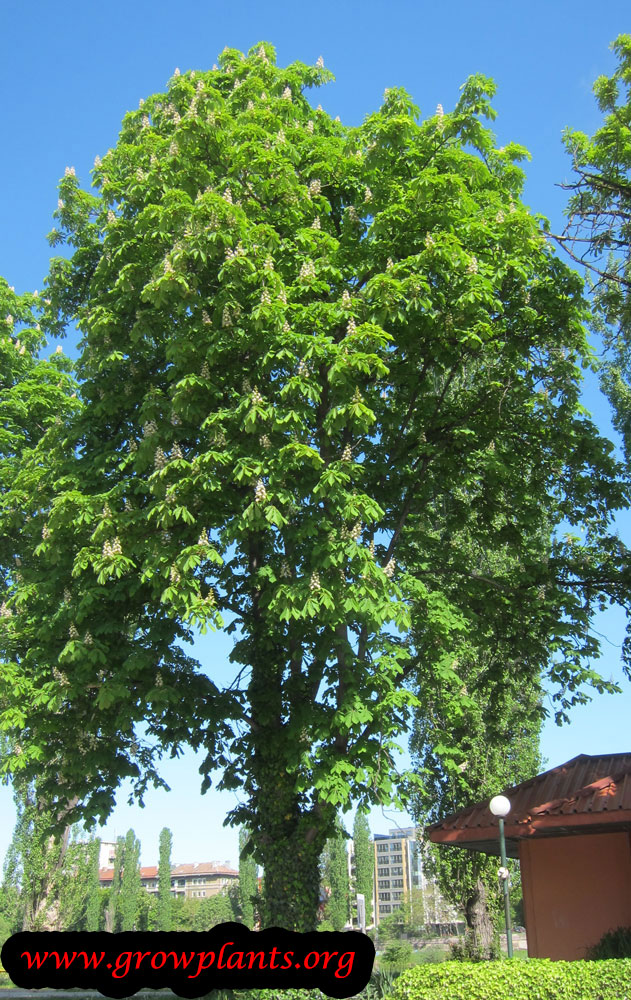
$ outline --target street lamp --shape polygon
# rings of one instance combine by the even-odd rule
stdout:
[[[489,805],[491,813],[499,818],[500,847],[502,864],[499,873],[504,885],[504,901],[508,957],[513,958],[512,934],[510,916],[510,908],[508,878],[509,874],[507,866],[504,826],[504,817],[509,813],[511,806],[510,800],[501,794],[491,799]]]

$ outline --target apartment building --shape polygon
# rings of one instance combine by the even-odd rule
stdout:
[[[171,868],[171,896],[185,898],[208,898],[216,895],[238,880],[238,870],[215,862],[177,865]],[[150,866],[140,868],[141,885],[151,894],[158,894],[158,866]],[[99,882],[101,886],[107,888],[111,886],[114,872],[113,868],[107,867],[99,870]]]
[[[425,887],[421,853],[416,837],[416,827],[398,829],[391,829],[388,834],[374,834],[373,839],[375,866],[375,894],[373,904],[376,925],[380,918],[390,914],[401,906],[412,889]]]

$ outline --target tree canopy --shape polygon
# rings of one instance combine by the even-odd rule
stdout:
[[[612,688],[583,662],[598,648],[588,629],[593,607],[609,593],[625,553],[606,531],[613,511],[627,504],[627,491],[611,449],[579,406],[581,368],[590,363],[580,279],[556,258],[521,200],[523,148],[512,144],[500,150],[482,118],[492,118],[493,82],[479,75],[466,81],[454,110],[425,118],[402,89],[387,90],[381,108],[352,129],[310,105],[307,91],[333,78],[323,65],[276,67],[273,47],[263,42],[245,54],[226,48],[212,72],[177,72],[167,87],[125,117],[117,146],[95,162],[92,191],[83,190],[71,167],[62,180],[53,244],[65,242],[69,255],[52,260],[40,322],[49,335],[62,336],[71,321],[81,334],[74,403],[44,464],[38,442],[5,481],[10,530],[2,565],[24,550],[22,580],[7,572],[5,608],[13,615],[2,649],[9,681],[2,680],[0,724],[13,742],[5,767],[37,778],[53,804],[90,819],[107,817],[118,781],[132,776],[140,799],[164,748],[176,754],[184,743],[205,750],[203,791],[221,767],[220,788],[243,790],[244,800],[227,818],[251,831],[249,848],[265,870],[261,924],[313,927],[318,901],[318,859],[341,809],[389,801],[417,779],[400,780],[392,755],[418,698],[411,685],[420,663],[443,679],[455,678],[453,637],[478,628],[487,607],[506,620],[515,600],[555,638],[545,669],[565,709],[587,685]],[[231,658],[240,671],[223,690],[177,643],[224,624],[237,635]],[[482,573],[449,540],[466,531],[469,546],[513,554],[511,577]],[[557,535],[566,524],[585,526],[585,539]],[[2,342],[11,367],[17,346],[9,331]],[[515,676],[533,674],[526,657],[515,660]],[[542,524],[548,540],[543,550],[532,539]],[[11,375],[8,393],[19,394],[22,376]],[[51,740],[55,753],[45,769],[41,761]],[[33,502],[42,475],[45,502]]]

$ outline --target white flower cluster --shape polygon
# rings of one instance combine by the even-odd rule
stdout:
[[[209,546],[209,540],[208,533],[205,528],[200,534],[196,545],[203,546]]]
[[[8,618],[12,617],[13,611],[7,606],[6,602],[3,601],[0,607],[0,617],[4,618]]]
[[[505,217],[503,212],[500,209],[496,215],[495,220],[496,218],[496,222],[500,224],[504,222]]]
[[[348,289],[344,289],[342,296],[342,304],[343,308],[350,308],[351,304],[351,299]]]
[[[319,230],[321,229],[321,225],[319,216],[316,216],[312,224],[311,228],[314,229]]]
[[[318,179],[314,179],[310,181],[308,191],[310,197],[321,194],[321,181]]]
[[[259,444],[263,449],[268,450],[271,448],[271,442],[269,437],[266,433],[259,438]]]
[[[509,204],[509,212],[510,214],[514,214],[516,212],[516,208],[515,203],[511,200]]]
[[[320,55],[317,60],[315,65],[319,68],[323,68],[324,66],[324,61],[322,56]]]
[[[225,305],[222,314],[222,327],[232,327],[232,320],[230,312],[228,305]]]
[[[156,424],[152,419],[143,425],[143,437],[148,437],[158,432]]]
[[[314,122],[310,119],[307,123],[307,131],[311,134],[313,134],[314,130]]]
[[[363,398],[358,387],[356,387],[352,400],[353,403],[359,403],[363,401]]]
[[[180,447],[179,443],[175,442],[171,450],[171,459],[183,459],[183,454]]]
[[[267,304],[271,304],[271,299],[269,290],[265,287],[262,292],[260,301],[261,305]]]
[[[386,270],[389,271],[393,269],[394,263],[392,259],[393,258],[388,257],[386,264]]]
[[[299,280],[308,280],[312,279],[316,276],[314,263],[310,260],[305,260],[302,265],[299,276]]]
[[[351,445],[347,443],[344,448],[342,453],[341,460],[349,463],[352,459],[352,449]]]
[[[170,569],[170,579],[171,583],[176,584],[180,582],[181,578],[178,570],[176,566],[172,565]]]
[[[205,360],[201,368],[200,372],[200,376],[205,379],[208,379],[210,376],[210,370],[207,361]]]
[[[371,202],[373,197],[372,194],[370,187],[366,187],[364,193],[364,202],[367,203]]]
[[[431,235],[432,234],[427,234],[424,241],[425,246],[428,250],[433,249],[435,245],[435,241]]]
[[[61,211],[64,209],[65,205],[64,206],[64,202],[62,199],[58,199],[58,210]]]
[[[284,143],[286,142],[286,138],[284,130],[282,128],[278,131],[277,136],[277,141],[280,143]]]
[[[129,442],[128,449],[130,453],[131,454],[135,453],[138,449],[138,445],[135,439],[133,437]]]
[[[212,321],[207,311],[203,309],[202,314],[202,321],[204,325],[210,325]]]
[[[261,405],[263,402],[263,397],[259,391],[257,387],[255,387],[251,395],[252,405]]]
[[[100,157],[101,156],[97,155],[94,160],[94,167],[98,169],[99,168],[100,168],[102,162]]]
[[[472,274],[476,274],[478,271],[478,262],[476,257],[473,255],[467,266],[467,273]]]
[[[156,470],[160,470],[164,468],[167,463],[166,456],[162,448],[158,447],[156,450],[154,457],[154,465]]]
[[[164,682],[162,677],[160,674],[156,674],[155,677],[155,683],[156,687],[162,687]]]
[[[350,538],[354,540],[354,541],[358,541],[361,536],[362,528],[361,522],[356,522],[350,532]]]
[[[287,561],[283,560],[281,567],[280,573],[281,577],[286,578],[291,578],[291,570],[289,565]]]
[[[148,116],[149,115],[144,114],[142,117],[141,122],[142,128],[145,129],[150,127],[150,120]]]
[[[297,371],[298,375],[303,377],[309,374],[309,370],[308,366],[304,359],[301,359]]]
[[[393,577],[395,569],[395,559],[391,558],[385,567],[384,570],[385,575],[389,578]]]
[[[339,123],[341,123],[341,119],[339,115],[337,116],[336,116],[334,120]]]
[[[51,533],[49,528],[47,524],[44,524],[43,528],[42,529],[42,539],[47,540],[51,537]]]
[[[230,187],[226,187],[223,194],[223,199],[229,204],[233,204],[233,201],[231,192],[229,188]]]
[[[291,332],[291,328],[287,320],[285,320],[283,327],[283,331],[281,331],[285,333],[289,333]]]
[[[290,87],[286,86],[283,91],[282,96],[283,99],[287,100],[291,100],[292,98],[292,92]]]
[[[253,111],[255,108],[255,106],[252,100],[249,100],[247,106],[248,111]]]
[[[374,539],[371,539],[371,541],[369,547],[369,553],[370,557],[374,559],[375,553],[375,544]]]
[[[70,167],[66,167],[65,170],[65,176],[76,176],[74,166]]]
[[[274,272],[274,262],[272,257],[268,256],[264,262],[263,269],[268,272]]]
[[[258,50],[257,53],[258,57],[263,61],[267,63],[269,61],[266,54],[264,47],[261,45]]]
[[[278,296],[279,300],[282,304],[287,305],[287,296],[285,288],[282,288]]]
[[[350,222],[354,224],[358,224],[360,220],[359,221],[359,216],[355,206],[350,205],[347,209],[347,215]]]
[[[321,590],[321,584],[319,574],[318,572],[314,570],[311,575],[310,579],[309,588],[312,592],[317,592]]]
[[[262,479],[258,479],[256,484],[255,491],[255,502],[257,503],[261,502],[265,500],[267,496],[267,492],[264,483]]]
[[[68,632],[69,636],[69,638],[74,640],[79,638],[79,634],[73,622],[70,627]]]
[[[356,332],[356,326],[355,319],[351,316],[347,324],[347,335],[354,335]]]
[[[64,588],[63,595],[64,601],[65,603],[69,603],[71,599],[71,593],[68,588]]]
[[[134,509],[132,504],[128,497],[126,498],[124,503],[124,507],[125,511],[130,512]]]
[[[93,638],[91,634],[88,629],[85,634],[84,637],[84,644],[89,647],[93,645]]]

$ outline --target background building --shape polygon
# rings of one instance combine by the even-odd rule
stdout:
[[[238,879],[238,870],[215,862],[177,865],[171,868],[171,895],[184,898],[206,898],[216,895]],[[151,894],[158,894],[158,866],[140,867],[140,877],[142,886]],[[111,886],[114,872],[113,868],[100,868],[99,881],[101,887],[107,888]]]

